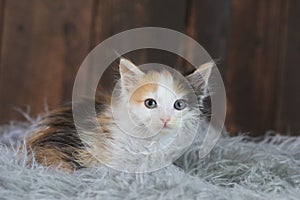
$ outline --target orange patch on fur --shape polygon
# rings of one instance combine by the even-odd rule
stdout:
[[[56,167],[62,170],[68,171],[72,171],[74,170],[76,166],[71,163],[66,161],[67,157],[63,152],[55,147],[38,147],[40,148],[36,148],[34,152],[34,157],[37,162],[45,166]]]
[[[132,95],[130,99],[130,102],[139,103],[143,102],[146,99],[144,99],[146,95],[150,93],[155,93],[153,92],[157,91],[158,85],[155,83],[145,83],[147,84],[143,85],[135,90]]]

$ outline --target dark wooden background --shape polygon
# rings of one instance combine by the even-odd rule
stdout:
[[[278,131],[284,134],[300,135],[300,28],[299,24],[300,16],[300,0],[294,0],[119,0],[0,0],[0,123],[5,123],[13,119],[20,119],[20,114],[14,111],[15,106],[26,110],[26,105],[30,105],[32,115],[43,112],[46,103],[53,108],[71,99],[71,92],[76,73],[82,61],[92,48],[105,39],[124,30],[145,26],[154,26],[170,28],[185,33],[198,41],[210,54],[214,58],[221,58],[219,68],[225,82],[228,100],[228,105],[226,126],[234,133],[241,131],[248,131],[255,135],[260,134],[270,129]],[[144,58],[140,52],[139,58]]]

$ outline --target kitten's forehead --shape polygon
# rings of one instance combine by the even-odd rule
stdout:
[[[143,84],[134,91],[130,97],[130,101],[132,101],[136,103],[142,103],[145,99],[145,97],[150,97],[154,98],[154,94],[157,92],[158,88],[158,84],[153,82],[154,83],[151,83]]]
[[[152,71],[148,73],[144,76],[143,82],[148,83],[146,82],[150,82],[157,83],[158,85],[157,89],[162,88],[168,89],[171,91],[176,94],[184,93],[184,90],[182,86],[182,82],[168,71],[166,70],[164,70],[159,72],[155,71]]]
[[[177,97],[177,95],[174,86],[174,81],[175,81],[169,72],[164,70],[164,71],[161,72],[159,77],[158,80],[158,86],[156,94],[156,97],[160,100],[160,104],[167,106],[170,102],[174,101]]]
[[[142,79],[137,88],[132,94],[131,100],[135,102],[141,102],[145,100],[144,98],[157,98],[161,100],[161,103],[169,103],[169,101],[173,101],[178,98],[180,98],[185,95],[185,90],[180,86],[181,84],[171,73],[165,70],[164,70],[160,72],[155,71],[151,71],[145,74],[145,75]]]

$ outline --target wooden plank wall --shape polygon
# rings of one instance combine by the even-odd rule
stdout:
[[[230,125],[230,129],[235,131],[242,130],[249,130],[264,131],[267,127],[272,129],[275,128],[275,122],[278,110],[281,84],[280,80],[282,68],[283,67],[279,60],[283,52],[282,41],[282,36],[285,31],[283,18],[284,18],[286,10],[284,1],[279,0],[275,0],[270,3],[267,1],[249,1],[232,0],[232,8],[231,33],[229,37],[230,45],[227,50],[228,54],[228,58],[226,74],[227,93],[229,102],[228,115],[228,122]]]
[[[29,105],[33,114],[43,111],[47,102],[51,107],[60,104],[62,100],[70,99],[73,83],[77,69],[89,50],[90,24],[91,18],[92,0],[83,1],[81,0],[75,0],[70,3],[68,1],[52,0],[28,0],[24,1],[10,0],[5,2],[3,25],[1,64],[2,69],[0,83],[1,94],[0,115],[1,120],[14,119],[18,113],[14,112],[13,107],[20,107],[24,109],[24,106]]]
[[[2,74],[3,74],[1,62],[2,58],[1,56],[2,52],[2,40],[4,21],[4,0],[0,0],[0,78],[0,80],[2,76],[1,75]],[[2,96],[0,92],[1,98]],[[0,91],[1,93],[1,89]],[[0,120],[1,122],[1,118]]]
[[[43,111],[46,102],[51,108],[56,107],[66,101],[71,100],[71,92],[76,73],[81,63],[90,50],[102,41],[111,36],[122,31],[143,26],[155,26],[169,28],[185,33],[198,41],[210,54],[214,58],[220,58],[219,68],[225,83],[228,100],[227,120],[226,125],[231,132],[248,131],[255,135],[261,134],[270,129],[276,130],[283,133],[300,134],[300,119],[298,115],[300,111],[300,80],[298,76],[300,72],[300,30],[298,24],[300,12],[300,4],[298,0],[276,0],[272,1],[264,0],[180,0],[176,1],[170,0],[75,0],[71,2],[67,0],[0,0],[0,124],[13,119],[20,119],[20,115],[13,110],[14,106],[24,109],[30,104],[32,116]],[[174,55],[148,50],[133,52],[127,55],[138,64],[153,61],[175,66],[180,63]],[[107,72],[108,76],[102,81],[106,83],[111,81],[111,72]]]
[[[280,88],[279,100],[278,105],[279,107],[275,123],[276,125],[274,129],[281,130],[287,130],[289,134],[300,135],[300,117],[299,119],[300,107],[299,105],[300,101],[300,81],[299,77],[300,73],[300,28],[299,24],[300,12],[300,1],[296,0],[290,0],[285,3],[285,13],[283,21],[284,25],[284,32],[281,41],[281,54],[279,58],[279,64],[282,66],[280,74],[281,74],[280,83],[281,83]]]

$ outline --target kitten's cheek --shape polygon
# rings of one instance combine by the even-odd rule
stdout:
[[[147,128],[151,128],[151,127],[153,123],[152,118],[151,120],[151,116],[144,118],[144,124],[145,124]]]
[[[172,119],[171,123],[174,127],[175,126],[179,125],[182,120],[180,117],[179,119],[177,118],[173,120]]]
[[[177,123],[169,123],[168,126],[170,129],[177,129],[178,127]]]

